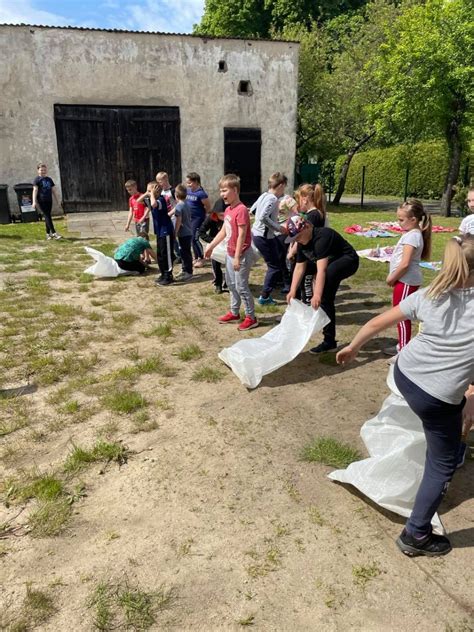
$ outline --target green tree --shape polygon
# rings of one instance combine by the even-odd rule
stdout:
[[[387,42],[383,45],[377,79],[386,86],[386,93],[373,109],[373,119],[378,132],[389,142],[404,140],[413,142],[434,137],[446,137],[449,150],[449,164],[441,201],[441,212],[449,216],[453,189],[459,178],[461,153],[472,131],[474,86],[472,79],[474,75],[474,23],[472,19],[472,5],[470,0],[426,0],[424,4],[416,5],[408,4],[398,19],[387,30]]]
[[[281,33],[287,27],[310,28],[313,22],[322,22],[343,13],[356,10],[365,4],[367,0],[214,0],[206,0],[203,15],[200,24],[195,26],[194,31],[197,34],[227,37],[255,37],[270,38]]]

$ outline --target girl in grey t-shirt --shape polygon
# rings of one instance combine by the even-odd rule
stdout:
[[[422,421],[427,443],[425,469],[411,515],[396,544],[408,556],[422,555],[433,556],[447,554],[452,548],[447,537],[431,534],[431,519],[438,508],[459,462],[463,414],[471,418],[474,396],[468,385],[474,381],[474,240],[474,236],[452,238],[447,243],[441,272],[427,289],[415,293],[405,299],[397,306],[366,323],[356,335],[351,343],[336,355],[338,364],[346,364],[355,358],[363,344],[380,332],[406,318],[422,320],[422,332],[401,350],[394,371],[395,383],[410,407]]]

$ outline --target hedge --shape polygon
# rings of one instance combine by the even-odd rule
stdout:
[[[442,141],[430,141],[411,145],[398,145],[388,148],[370,150],[356,154],[351,161],[345,188],[345,193],[360,193],[361,188],[362,166],[366,166],[365,179],[365,194],[382,195],[404,196],[406,168],[410,166],[408,189],[408,195],[428,199],[437,199],[441,197],[448,168],[448,151],[446,143]],[[345,156],[341,156],[336,160],[335,174],[337,183]]]

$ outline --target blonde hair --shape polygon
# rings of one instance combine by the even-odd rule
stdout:
[[[124,185],[125,187],[129,187],[133,186],[137,187],[137,182],[134,180],[127,180]]]
[[[464,236],[451,238],[447,243],[445,248],[442,268],[440,272],[428,288],[427,295],[429,298],[436,299],[442,294],[454,288],[460,288],[466,286],[470,277],[474,272],[474,235],[462,235]]]
[[[240,191],[240,178],[235,174],[231,173],[223,176],[219,181],[219,186],[220,188],[224,186],[225,185],[229,186],[231,188],[235,188],[239,193]]]
[[[326,208],[324,200],[324,192],[321,185],[318,184],[315,186],[311,184],[301,184],[295,194],[295,196],[298,202],[299,209],[301,210],[300,203],[301,205],[301,196],[309,197],[316,210],[318,211],[324,221],[326,218]]]
[[[158,179],[164,179],[164,178],[168,179],[168,174],[166,173],[167,172],[161,171],[156,174],[155,178],[158,182]]]
[[[425,210],[421,201],[416,199],[410,199],[400,205],[397,209],[406,212],[408,217],[415,217],[418,223],[418,226],[422,234],[423,240],[423,248],[421,256],[421,259],[429,259],[431,252],[432,223],[430,215]]]

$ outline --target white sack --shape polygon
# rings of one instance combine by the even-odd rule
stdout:
[[[211,258],[215,260],[225,266],[227,247],[227,242],[228,241],[224,240],[217,245],[213,250],[212,255],[211,253]],[[251,264],[254,265],[258,259],[261,255],[261,254],[256,247],[252,242],[251,248],[254,256],[254,262]]]
[[[127,274],[127,270],[122,270],[114,259],[105,255],[101,252],[89,247],[85,247],[85,251],[92,257],[95,259],[96,263],[84,271],[85,273],[93,275],[97,277],[107,277],[111,278],[116,277],[122,274]]]
[[[409,517],[424,470],[426,443],[421,421],[410,408],[396,386],[393,377],[393,364],[389,370],[387,381],[391,394],[386,398],[378,415],[363,425],[360,434],[371,457],[351,464],[346,469],[332,472],[327,476],[333,480],[353,485],[377,504],[404,517]],[[444,533],[444,529],[438,515],[434,515],[432,524],[437,533]]]
[[[245,387],[254,388],[259,384],[263,376],[272,372],[294,359],[303,349],[312,335],[329,323],[329,319],[322,309],[315,310],[299,301],[292,298],[291,304],[286,310],[282,317],[281,323],[259,338],[241,340],[231,347],[223,349],[217,356],[230,367]]]

